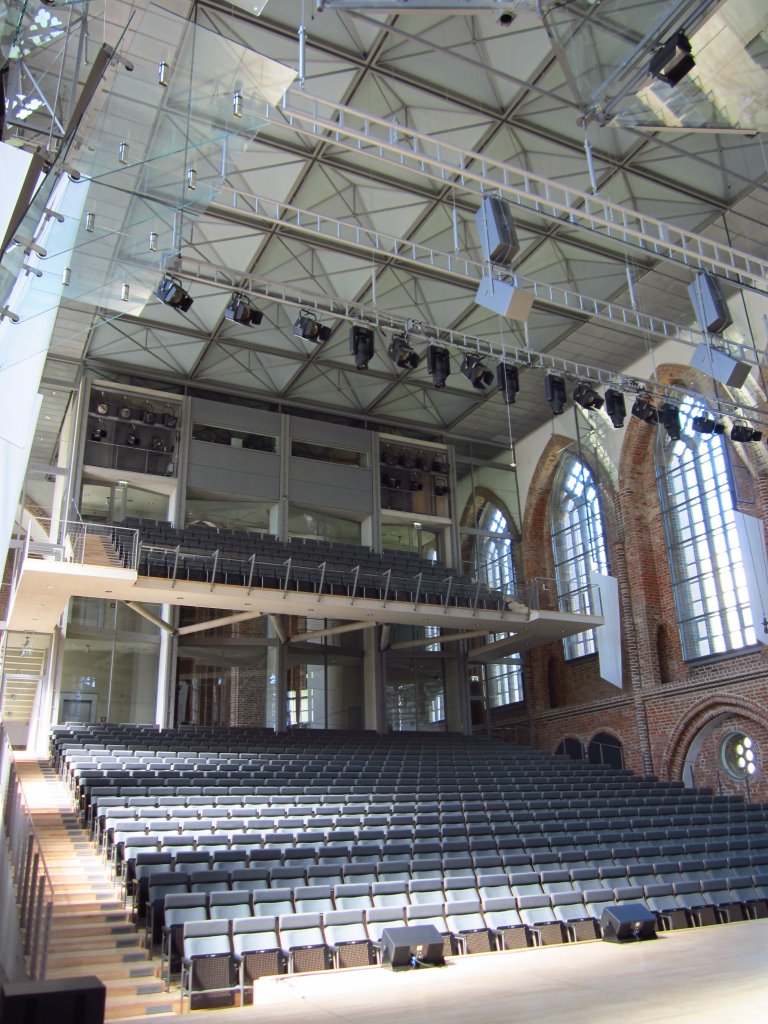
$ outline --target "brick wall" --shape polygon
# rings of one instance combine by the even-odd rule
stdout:
[[[674,779],[690,776],[686,760],[692,764],[694,782],[727,792],[745,792],[744,782],[730,777],[721,762],[722,741],[733,731],[744,731],[754,740],[758,770],[751,782],[752,799],[768,799],[768,648],[764,645],[691,663],[683,661],[660,506],[654,448],[657,429],[630,417],[625,426],[617,492],[587,452],[580,452],[599,484],[611,571],[619,581],[624,677],[623,689],[617,690],[600,679],[595,655],[566,663],[560,642],[531,652],[525,660],[526,710],[533,743],[553,751],[565,737],[574,737],[586,745],[597,732],[606,732],[620,739],[628,768]],[[527,577],[554,575],[549,505],[554,477],[563,451],[574,447],[569,439],[555,434],[542,454],[528,495],[524,514],[523,559]],[[744,511],[764,518],[768,503],[768,452],[756,445],[733,451],[736,487]],[[663,366],[656,373],[663,383],[693,384],[704,392],[705,381],[690,368]]]

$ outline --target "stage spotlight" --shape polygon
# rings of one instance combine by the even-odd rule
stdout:
[[[420,357],[409,344],[406,335],[402,334],[395,334],[388,349],[388,354],[393,363],[399,368],[408,369],[414,369],[419,365]]]
[[[353,355],[356,369],[361,370],[367,369],[370,360],[374,353],[374,331],[370,328],[359,325],[352,325],[349,336],[350,354]]]
[[[179,281],[166,274],[157,287],[155,293],[156,297],[165,304],[182,312],[188,312],[193,304],[193,301],[189,294]]]
[[[125,443],[128,446],[136,447],[140,445],[140,440],[139,436],[133,433],[130,433],[126,436]]]
[[[501,361],[497,366],[496,371],[496,380],[504,401],[507,405],[515,403],[516,395],[520,390],[518,369],[514,366]]]
[[[681,427],[678,407],[668,402],[664,402],[660,407],[658,411],[658,421],[664,428],[671,439],[675,441],[679,440],[681,435]]]
[[[744,423],[737,423],[733,425],[730,434],[731,441],[742,443],[748,443],[760,441],[762,437],[762,432],[753,428],[748,424]]]
[[[648,69],[652,76],[674,88],[695,66],[695,60],[692,55],[692,46],[684,31],[679,31],[665,43],[657,53],[651,59]]]
[[[545,396],[547,401],[550,405],[553,415],[559,415],[563,413],[567,398],[564,378],[552,374],[548,374],[545,379]]]
[[[231,299],[225,310],[224,314],[225,318],[244,326],[257,326],[262,322],[263,316],[263,312],[252,306],[248,300],[243,296],[234,293]]]
[[[658,423],[658,414],[656,408],[646,396],[638,396],[633,404],[631,412],[633,416],[647,423]]]
[[[318,343],[328,341],[331,335],[331,328],[323,325],[319,322],[313,312],[306,310],[301,310],[299,317],[295,323],[293,334],[306,340]]]
[[[427,351],[427,369],[432,378],[434,387],[439,388],[444,388],[446,384],[446,380],[450,373],[450,360],[448,351],[444,348],[439,346],[430,345]]]
[[[494,374],[483,363],[479,356],[467,354],[464,357],[460,366],[460,371],[470,382],[475,389],[481,390],[485,390],[493,384],[494,380]]]
[[[702,415],[692,418],[692,427],[694,431],[705,434],[710,434],[721,435],[725,432],[725,427],[723,423],[719,422],[714,419],[707,416]]]
[[[607,389],[605,393],[606,412],[615,428],[619,428],[623,427],[626,415],[626,409],[624,395],[619,391],[615,389]]]
[[[582,407],[586,409],[601,409],[606,402],[591,385],[585,382],[579,382],[573,392],[573,399]]]
[[[99,442],[105,439],[107,435],[106,429],[100,427],[98,428],[94,428],[91,432],[90,438],[92,441]]]

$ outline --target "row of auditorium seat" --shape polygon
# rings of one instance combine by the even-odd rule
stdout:
[[[378,553],[367,547],[297,539],[283,543],[272,536],[236,530],[221,530],[201,524],[182,528],[130,519],[124,523],[139,530],[140,550],[138,570],[141,575],[274,589],[288,589],[356,596],[441,604],[468,605],[502,610],[506,604],[503,595],[438,563],[397,551]],[[134,549],[125,532],[115,528],[112,532],[112,541],[126,562]]]
[[[246,996],[259,975],[372,962],[379,953],[380,923],[430,922],[442,933],[445,954],[597,937],[602,908],[609,902],[641,902],[655,913],[659,927],[688,927],[768,915],[768,808],[729,797],[489,740],[431,734],[387,737],[348,733],[276,735],[266,730],[157,730],[116,726],[58,729],[52,737],[52,755],[114,868],[150,951],[160,949],[166,979],[180,973],[181,988],[192,1006]]]
[[[599,937],[601,913],[608,904],[640,904],[651,910],[662,930],[768,917],[768,875],[745,874],[728,882],[724,877],[668,883],[630,884],[599,884],[591,889],[516,893],[500,880],[480,888],[467,887],[429,892],[425,890],[408,891],[386,883],[346,896],[327,887],[269,891],[234,889],[185,890],[170,877],[158,881],[150,893],[150,907],[163,904],[163,921],[155,935],[151,919],[146,931],[149,948],[161,943],[162,973],[167,983],[180,968],[182,992],[194,1006],[228,1003],[237,990],[243,1002],[247,988],[264,975],[370,964],[380,955],[383,929],[410,924],[432,924],[442,937],[444,956],[576,941]],[[364,890],[366,886],[341,886],[348,890]]]

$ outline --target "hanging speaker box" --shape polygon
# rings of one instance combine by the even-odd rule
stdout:
[[[498,280],[484,273],[477,291],[475,301],[480,305],[506,318],[521,321],[527,321],[533,305],[534,297],[532,293],[524,291],[510,283]]]

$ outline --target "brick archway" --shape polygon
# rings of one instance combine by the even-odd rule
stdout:
[[[693,741],[705,727],[719,719],[732,716],[757,727],[768,735],[768,716],[762,707],[749,699],[718,694],[705,697],[691,709],[685,718],[681,720],[672,732],[664,756],[664,764],[671,779],[682,779],[686,757]]]

